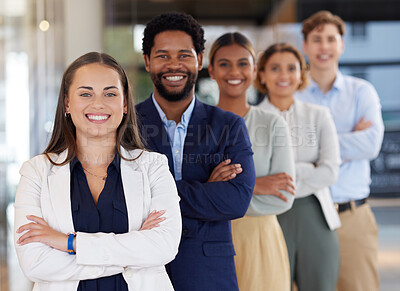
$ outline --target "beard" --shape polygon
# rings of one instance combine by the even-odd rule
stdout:
[[[151,76],[153,83],[161,97],[162,97],[168,101],[173,102],[178,102],[190,97],[190,94],[196,82],[198,74],[196,73],[194,74],[189,71],[173,71],[171,70],[167,72],[163,72],[156,74],[152,73]],[[179,91],[169,91],[162,83],[162,76],[166,73],[175,73],[186,74],[186,83],[183,89]]]

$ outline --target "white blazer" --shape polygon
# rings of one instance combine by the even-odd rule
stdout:
[[[124,234],[102,233],[88,233],[78,232],[76,239],[76,255],[70,255],[41,243],[32,243],[22,246],[15,244],[17,254],[21,268],[27,277],[35,283],[33,290],[72,291],[77,289],[80,280],[91,279],[122,273],[130,290],[174,290],[166,272],[164,265],[173,260],[177,253],[181,235],[181,217],[179,205],[179,198],[174,180],[169,170],[167,158],[161,154],[144,151],[140,157],[132,162],[121,159],[121,173],[128,213],[129,232]],[[17,189],[15,200],[15,230],[29,222],[25,215],[35,215],[43,218],[52,228],[65,234],[74,231],[70,197],[70,171],[69,164],[62,166],[55,166],[49,162],[46,156],[41,154],[24,163],[20,171],[21,179]],[[166,210],[165,219],[158,227],[149,230],[139,231],[142,224],[152,210]],[[127,158],[137,157],[142,150],[126,151],[121,147],[121,154]],[[58,163],[64,161],[67,154],[66,151],[52,158]],[[15,234],[15,241],[23,234]]]
[[[280,114],[288,122],[290,129],[295,159],[296,171],[296,198],[305,197],[314,194],[320,203],[325,219],[330,229],[333,230],[341,226],[341,223],[328,187],[335,183],[338,177],[339,167],[341,162],[339,150],[339,144],[336,129],[331,115],[328,108],[321,106],[303,102],[295,98],[294,103],[288,111],[282,112],[265,98],[259,105],[262,109]]]

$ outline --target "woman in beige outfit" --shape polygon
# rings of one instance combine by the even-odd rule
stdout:
[[[277,220],[276,215],[284,212],[291,208],[294,198],[294,161],[290,147],[288,127],[285,121],[279,116],[251,106],[247,103],[246,92],[256,77],[255,54],[251,44],[241,33],[227,33],[215,41],[210,52],[210,64],[208,68],[210,75],[218,84],[220,92],[218,107],[236,114],[244,118],[249,134],[254,154],[254,161],[257,179],[249,209],[243,218],[232,221],[232,234],[236,253],[235,262],[240,291],[285,291],[290,290],[290,275],[287,250],[282,231]]]

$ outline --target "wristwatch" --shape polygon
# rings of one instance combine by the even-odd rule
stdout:
[[[76,233],[75,232],[71,232],[69,233],[68,234],[67,251],[70,255],[75,255],[76,253],[73,249],[73,240],[76,235]]]

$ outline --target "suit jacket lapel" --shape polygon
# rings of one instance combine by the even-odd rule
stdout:
[[[168,157],[169,167],[172,174],[174,173],[173,161],[172,156],[171,148],[167,133],[162,122],[158,112],[153,102],[151,97],[141,103],[138,112],[140,116],[141,120],[142,128],[142,135],[146,142],[146,147],[157,152],[164,154]]]
[[[187,155],[199,153],[199,145],[200,145],[204,135],[206,133],[207,123],[207,113],[204,104],[196,99],[195,104],[189,125],[187,131],[186,139],[185,140],[184,155]],[[185,159],[182,160],[185,161]]]
[[[70,173],[69,164],[60,167],[55,165],[52,169],[52,174],[48,178],[49,192],[51,199],[51,203],[61,232],[65,233],[70,232],[74,230],[71,208],[70,191]],[[59,163],[65,160],[66,155],[68,151],[64,151],[64,152],[60,154],[56,162]]]
[[[60,231],[66,233],[74,231],[73,219],[72,216],[70,194],[70,171],[69,164],[60,167],[54,166],[52,170],[52,173],[48,178],[49,191],[52,205]],[[140,229],[142,223],[143,211],[143,177],[141,171],[137,171],[138,166],[136,162],[128,162],[122,159],[121,162],[121,167],[122,179],[128,212],[129,230],[135,230]],[[128,158],[134,158],[135,156],[121,148],[121,151],[124,156]],[[66,151],[60,155],[56,162],[59,163],[65,159],[66,155]],[[136,152],[139,154],[140,150]]]
[[[128,212],[129,231],[136,230],[140,229],[144,215],[143,213],[144,207],[144,197],[143,176],[141,171],[138,171],[138,165],[136,161],[131,162],[121,159],[121,172],[126,204]],[[133,155],[129,152],[121,148],[121,152],[123,156],[130,159],[135,157],[140,154],[141,150],[135,150]]]

